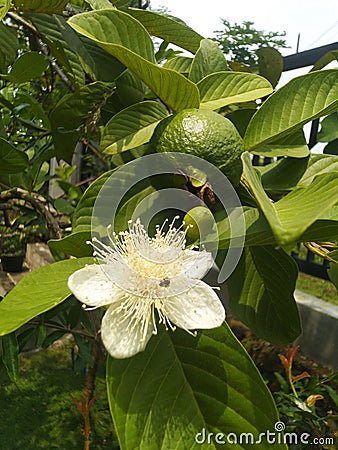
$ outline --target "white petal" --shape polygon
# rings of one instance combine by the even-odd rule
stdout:
[[[206,251],[200,251],[184,250],[184,257],[183,261],[184,265],[184,272],[188,277],[196,279],[202,279],[206,275],[213,265],[214,262],[211,253]]]
[[[111,304],[106,312],[102,320],[101,329],[101,334],[103,343],[110,355],[118,359],[128,358],[144,350],[153,332],[153,324],[151,318],[151,308],[149,308],[149,315],[146,328],[146,331],[142,325],[142,321],[137,319],[136,317],[126,317],[125,311],[120,308],[122,302]]]
[[[221,325],[225,319],[225,310],[219,298],[212,288],[202,281],[198,280],[194,286],[189,290],[177,296],[165,299],[163,311],[167,316],[171,322],[182,328],[187,330],[198,329],[208,329],[217,327]]]
[[[158,286],[157,294],[158,298],[176,297],[188,291],[200,281],[200,280],[189,278],[185,276],[175,276],[177,277],[169,278],[167,284],[163,285],[163,281],[167,281],[165,280],[160,281],[162,284],[156,283],[160,286]]]
[[[76,298],[87,305],[97,307],[110,304],[120,299],[124,294],[122,290],[114,286],[112,282],[99,264],[92,264],[94,265],[89,265],[73,273],[68,280],[68,286]]]

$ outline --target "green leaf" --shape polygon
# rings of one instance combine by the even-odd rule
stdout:
[[[91,230],[92,210],[96,199],[101,189],[105,183],[115,170],[116,169],[106,172],[95,180],[87,189],[84,193],[79,202],[74,212],[73,216],[72,227],[73,233],[82,231],[83,232],[87,232]]]
[[[75,53],[78,57],[83,70],[97,80],[111,82],[125,70],[125,67],[115,58],[109,55],[92,41],[84,36],[82,36],[75,32],[72,27],[70,27],[64,18],[60,16],[53,16],[55,21],[62,36],[68,45],[70,50]]]
[[[149,35],[139,22],[127,14],[117,10],[110,9],[108,10],[94,11],[73,16],[68,23],[78,32],[91,39],[113,56],[117,58],[136,75],[170,108],[175,111],[199,106],[199,95],[196,85],[177,72],[157,66],[155,60],[153,45]]]
[[[273,87],[276,87],[283,71],[283,57],[277,49],[270,47],[262,47],[257,50],[256,53],[258,56],[258,60],[259,74],[265,78],[270,82]]]
[[[285,245],[292,242],[296,242],[306,229],[337,203],[338,193],[338,173],[329,173],[316,176],[310,185],[305,188],[300,186],[277,202],[273,203],[266,194],[261,183],[259,172],[252,167],[249,153],[242,154],[243,168],[243,172],[251,192],[260,208],[263,212],[275,236],[276,240],[279,245]]]
[[[269,245],[276,242],[270,227],[263,214],[258,208],[244,207],[240,209],[235,209],[230,213],[237,217],[243,214],[246,226],[245,235],[245,246]],[[243,236],[236,234],[237,229],[233,230],[231,227],[229,217],[218,218],[216,214],[216,219],[218,234],[218,239],[219,249],[225,249],[229,248],[230,242],[232,247],[236,247],[237,243],[241,246],[243,240]]]
[[[86,0],[86,1],[90,6],[93,10],[103,9],[112,8],[114,7],[110,1],[108,0]]]
[[[127,68],[116,80],[116,93],[121,104],[127,107],[140,102],[144,101],[145,91],[145,87],[142,81],[137,77]]]
[[[274,141],[278,138],[292,133],[294,131],[301,128],[304,124],[322,116],[336,111],[338,107],[338,70],[333,69],[320,72],[313,72],[293,79],[278,90],[266,100],[255,114],[249,124],[244,139],[247,150],[252,150],[264,144]]]
[[[147,30],[149,34],[156,36],[164,40],[172,43],[193,53],[196,53],[203,37],[189,27],[182,21],[172,16],[162,13],[147,10],[132,8],[128,8],[127,12],[141,23]]]
[[[217,72],[226,71],[228,70],[228,66],[224,55],[219,47],[215,42],[208,39],[204,39],[200,41],[200,46],[192,62],[192,63],[189,75],[189,79],[196,83],[208,75]]]
[[[328,143],[323,150],[323,153],[326,154],[337,155],[338,157],[338,138]]]
[[[193,59],[189,57],[181,56],[178,56],[171,58],[166,61],[163,66],[165,68],[171,69],[181,73],[188,74],[190,70]]]
[[[282,224],[283,228],[278,240],[283,246],[283,242],[291,242],[296,241],[301,234],[316,220],[322,218],[324,213],[337,203],[338,193],[338,173],[327,173],[329,174],[318,175],[308,187],[304,188],[299,187],[284,197],[275,204],[277,214]]]
[[[125,70],[125,66],[121,64],[119,60],[109,54],[90,39],[84,36],[80,36],[81,41],[83,45],[83,49],[90,55],[90,60],[86,58],[85,60],[86,64],[90,66],[97,80],[101,81],[110,82],[115,79]],[[84,59],[80,52],[81,60]]]
[[[48,14],[57,13],[62,13],[66,6],[69,0],[13,0],[15,7],[22,11],[28,12],[45,13],[50,13]]]
[[[311,69],[311,72],[314,71],[320,70],[326,66],[333,61],[338,60],[338,50],[335,50],[331,51],[322,56],[314,65]]]
[[[326,173],[334,172],[338,172],[338,157],[336,156],[316,154],[311,154],[310,157],[301,159],[286,158],[270,164],[259,169],[262,177],[262,183],[265,189],[278,191],[289,190],[297,186],[307,186],[312,183],[315,176]]]
[[[145,170],[145,166],[132,164],[129,164],[120,169],[115,173],[112,171],[107,172],[93,182],[85,192],[73,214],[73,232],[86,231],[92,230],[105,236],[107,226],[112,224],[112,219],[114,216],[114,232],[123,231],[128,228],[128,222],[135,208],[143,198],[156,190],[151,185],[152,181]],[[92,222],[93,209],[96,201],[95,225]],[[162,188],[167,179],[162,175],[159,180]],[[135,178],[142,180],[135,185]],[[112,205],[112,194],[116,203]],[[111,176],[109,183],[105,184]],[[116,205],[116,210],[112,207]]]
[[[330,279],[337,289],[338,291],[338,264],[331,263],[330,266],[330,267],[327,271]]]
[[[19,362],[18,364],[19,347],[16,335],[15,333],[11,333],[1,338],[2,348],[2,359],[5,366],[8,374],[10,378],[13,382],[17,381],[19,374]]]
[[[297,158],[303,158],[309,155],[310,153],[309,147],[308,147],[304,133],[302,130],[298,130],[291,135],[284,136],[276,142],[269,144],[263,145],[252,151],[253,154],[260,155],[267,157],[283,156],[287,156]]]
[[[224,325],[216,329],[204,331],[195,337],[180,330],[170,333],[163,331],[161,327],[157,336],[152,337],[145,351],[132,358],[121,360],[108,359],[107,374],[108,399],[121,450],[133,450],[137,448],[181,450],[214,449],[221,447],[215,443],[215,435],[220,432],[219,438],[226,440],[226,436],[232,433],[238,436],[242,433],[253,433],[256,439],[261,431],[274,430],[274,423],[278,420],[277,413],[271,394],[249,356],[234,336],[228,326]],[[209,443],[205,440],[203,446],[203,429],[207,433],[213,433],[213,438]],[[263,449],[271,448],[264,441],[259,447]],[[244,443],[235,447],[241,449],[248,448]],[[281,444],[274,444],[277,449],[287,448]]]
[[[146,212],[150,210],[151,206],[150,202],[154,201],[157,195],[151,195],[156,193],[158,191],[152,186],[148,186],[138,192],[128,200],[124,202],[123,206],[121,207],[116,215],[114,222],[114,230],[117,234],[120,231],[128,229],[128,221],[132,216],[136,209],[143,200],[147,200],[145,204],[144,202],[142,210],[139,210],[138,217],[142,220],[142,213]],[[146,198],[150,195],[150,199]],[[169,211],[166,211],[167,216]]]
[[[91,240],[91,231],[82,231],[80,232],[73,233],[61,239],[48,241],[48,246],[53,250],[77,257],[78,258],[91,256],[93,252],[92,247],[85,242]]]
[[[27,155],[23,152],[19,150],[14,147],[4,139],[0,137],[0,174],[6,174],[19,173],[25,170],[29,165],[29,161]]]
[[[319,132],[318,131],[317,140],[320,142],[329,142],[334,140],[338,138],[338,113],[335,113],[325,118],[321,121],[321,128]]]
[[[38,13],[40,14],[30,14],[30,18],[36,27],[40,32],[42,41],[47,45],[50,50],[52,55],[56,58],[59,65],[62,66],[64,72],[70,80],[75,88],[85,84],[85,76],[81,62],[79,57],[70,47],[64,36],[64,34],[69,38],[68,34],[63,30],[66,26],[70,29],[63,19],[58,16]]]
[[[282,250],[267,246],[268,247],[251,247],[244,250],[239,263],[227,282],[231,311],[256,334],[260,337],[275,344],[283,344],[292,342],[301,334],[301,326],[297,306],[293,296],[298,272],[295,261]]]
[[[18,84],[25,83],[32,80],[33,78],[40,77],[47,67],[49,63],[47,57],[37,52],[28,52],[23,54],[17,59],[13,65],[9,75],[6,78],[12,82]]]
[[[166,109],[160,104],[154,101],[144,101],[131,106],[121,111],[112,117],[103,129],[101,140],[101,148],[104,153],[111,154],[115,154],[130,149],[134,148],[149,141],[157,125],[161,120],[169,115]]]
[[[327,256],[333,260],[338,264],[338,250],[335,250],[328,252]],[[338,235],[337,236],[338,238]]]
[[[11,6],[11,0],[0,0],[0,20],[1,20],[5,17]]]
[[[85,367],[93,367],[94,362],[92,354],[92,342],[89,341],[80,335],[80,334],[76,333],[74,336],[76,344],[77,344],[79,350],[78,355],[78,357],[82,359],[85,365]]]
[[[0,68],[2,65],[6,67],[14,62],[15,58],[16,58],[17,52],[20,46],[17,35],[16,31],[8,27],[4,23],[0,22],[0,40],[1,44],[0,49]]]
[[[71,293],[68,287],[67,282],[70,275],[75,271],[83,267],[87,264],[93,263],[93,258],[82,258],[80,259],[71,259],[57,262],[43,267],[32,272],[22,279],[5,297],[0,303],[0,336],[10,333],[33,318],[42,313],[51,309],[64,301]]]
[[[149,145],[145,144],[138,147],[113,155],[111,155],[111,161],[110,159],[111,166],[112,168],[121,166],[133,160],[141,157],[148,153],[148,146]]]
[[[130,6],[132,0],[111,0],[111,3],[117,8],[126,8]]]
[[[128,14],[114,9],[93,11],[76,15],[71,18],[68,22],[70,26],[80,33],[96,42],[109,53],[115,51],[123,56],[124,52],[127,56],[130,52],[149,62],[155,63],[154,47],[150,37],[145,28],[135,19]]]
[[[81,134],[83,128],[86,122],[90,121],[100,108],[104,105],[106,100],[112,93],[112,85],[100,82],[97,82],[81,87],[77,92],[66,95],[62,98],[51,113],[50,118],[51,122],[53,139],[56,150],[57,159],[62,159],[70,163],[77,142]]]
[[[258,208],[243,207],[241,211],[233,210],[232,212],[237,218],[239,214],[243,213],[246,226],[245,235],[245,246],[277,245],[277,242],[268,223],[263,214]],[[336,241],[338,234],[338,219],[331,219],[324,214],[321,218],[310,225],[298,239],[299,242],[320,241]],[[218,232],[218,243],[219,249],[228,249],[231,242],[231,247],[236,247],[237,244],[242,246],[243,236],[235,234],[235,230],[231,229],[230,222],[228,217],[220,218],[215,216]]]
[[[63,337],[66,333],[68,331],[64,330],[57,330],[47,335],[44,339],[41,344],[42,348],[46,349],[47,348],[51,345],[57,340],[58,340]]]
[[[264,78],[254,74],[238,72],[217,72],[209,75],[202,79],[197,85],[200,92],[201,102],[201,108],[215,110],[230,104],[248,102],[269,95],[273,89],[269,82]]]
[[[54,201],[54,206],[57,211],[62,213],[65,214],[70,214],[74,211],[74,207],[65,199],[63,198],[59,198]]]
[[[95,68],[95,64],[91,56],[82,41],[80,36],[71,28],[63,17],[54,15],[53,18],[57,26],[57,32],[61,33],[61,37],[68,45],[70,50],[76,54],[82,67],[84,71],[94,77]]]
[[[256,110],[254,109],[244,109],[241,108],[230,112],[226,115],[227,118],[232,121],[242,138],[244,136],[247,126],[252,117]]]
[[[336,241],[338,234],[338,220],[332,220],[321,218],[312,224],[311,224],[309,228],[300,236],[299,241],[301,242],[322,241]]]

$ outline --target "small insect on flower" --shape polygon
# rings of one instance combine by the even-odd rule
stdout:
[[[168,287],[170,286],[170,282],[169,278],[164,278],[164,279],[160,281],[159,286],[164,287]]]
[[[94,255],[99,263],[87,266],[75,272],[69,277],[68,286],[75,296],[86,305],[97,308],[103,306],[107,308],[102,320],[101,329],[102,340],[108,352],[115,358],[125,358],[130,357],[144,350],[151,336],[157,333],[157,323],[162,323],[167,330],[175,330],[177,326],[192,334],[192,330],[214,328],[220,326],[226,317],[222,303],[212,288],[201,280],[213,264],[212,254],[204,250],[200,251],[185,249],[186,233],[181,227],[175,229],[173,221],[164,233],[167,221],[157,229],[154,237],[149,236],[138,218],[135,222],[129,222],[129,229],[118,234],[107,232],[110,241],[109,246],[94,237],[91,243],[94,249]]]

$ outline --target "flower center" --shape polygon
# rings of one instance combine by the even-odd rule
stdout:
[[[183,272],[186,261],[184,254],[186,239],[186,231],[182,230],[183,225],[178,228],[173,227],[177,217],[169,226],[167,232],[163,232],[167,219],[161,227],[157,226],[155,236],[149,237],[144,227],[138,218],[135,222],[129,221],[129,229],[118,234],[110,232],[110,227],[107,228],[110,245],[107,245],[93,237],[94,254],[100,262],[104,264],[103,268],[113,283],[122,289],[132,294],[148,298],[161,298],[176,294],[171,289],[171,280]]]

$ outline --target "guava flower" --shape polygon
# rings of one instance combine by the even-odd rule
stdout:
[[[221,325],[225,318],[225,312],[222,304],[214,290],[200,279],[209,271],[213,261],[210,253],[204,250],[200,251],[185,249],[185,233],[180,226],[177,230],[172,222],[167,232],[163,232],[166,222],[161,227],[157,227],[155,237],[150,237],[139,219],[134,222],[129,222],[129,230],[117,234],[110,234],[108,229],[109,245],[94,238],[91,243],[94,248],[94,255],[99,263],[87,266],[73,273],[68,280],[68,286],[78,300],[91,307],[103,307],[107,308],[102,320],[101,329],[102,340],[108,352],[115,358],[125,358],[130,357],[144,350],[151,336],[157,333],[157,321],[165,326],[167,330],[174,330],[177,326],[193,334],[192,330],[213,328]]]

